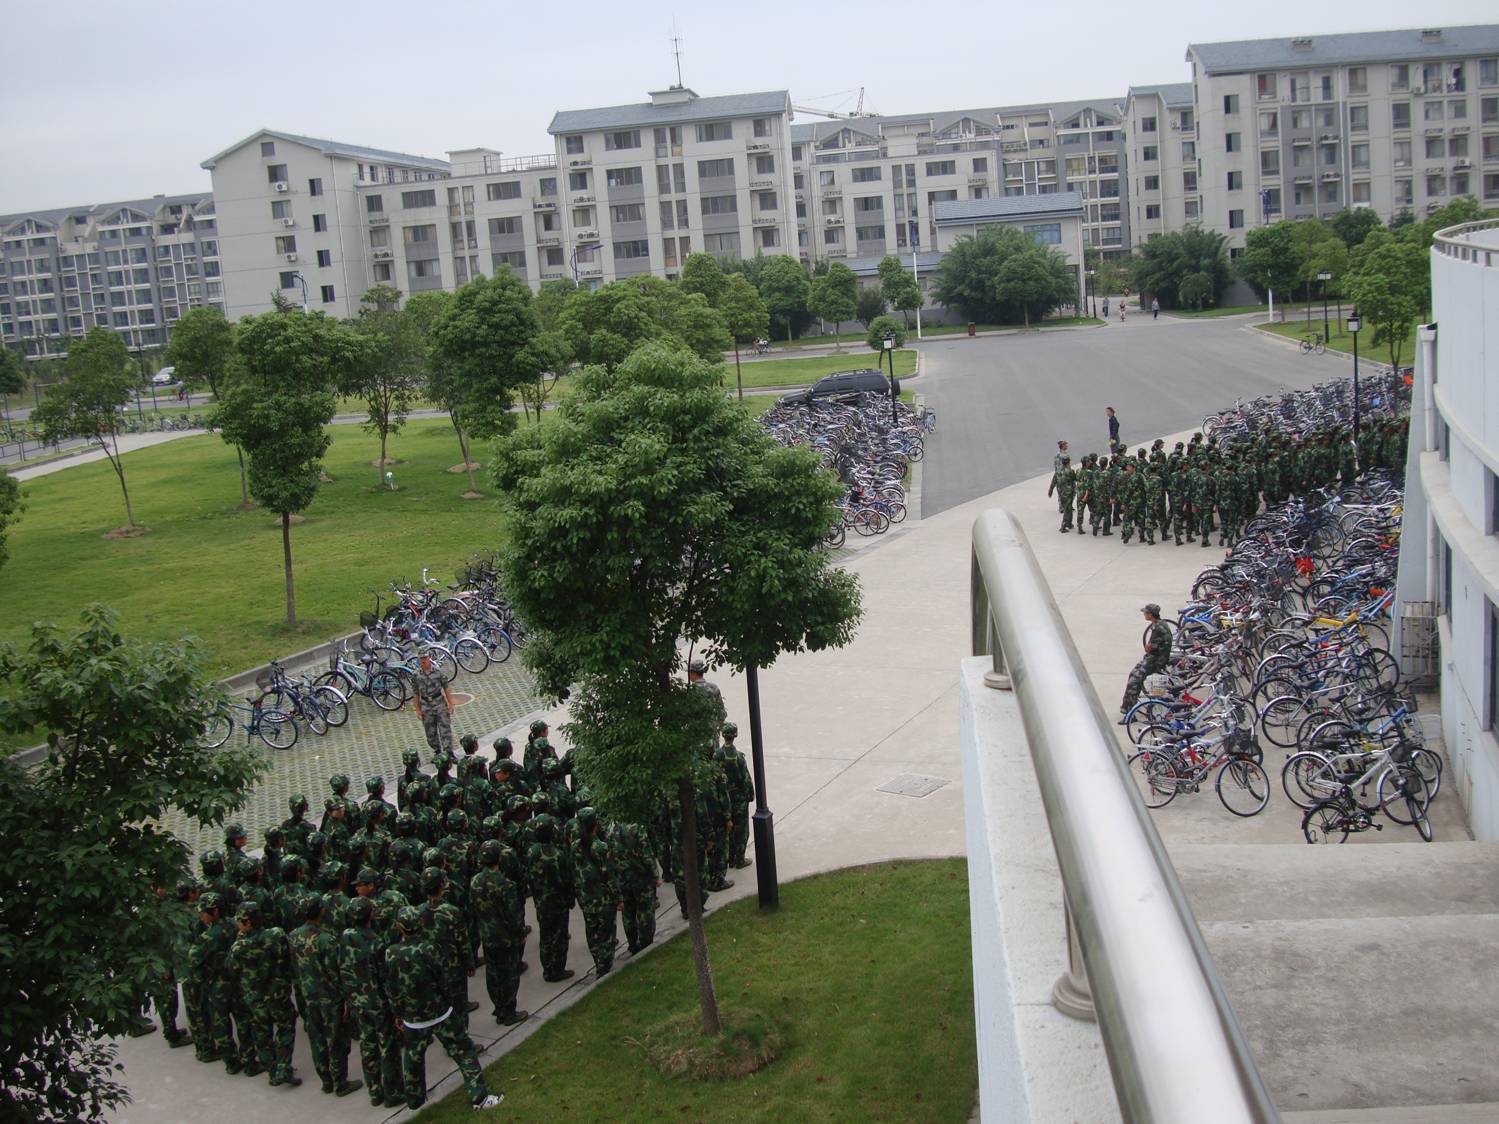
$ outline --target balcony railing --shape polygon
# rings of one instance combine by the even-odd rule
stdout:
[[[1114,733],[1018,520],[1005,510],[990,510],[980,515],[973,528],[971,574],[972,652],[994,657],[986,685],[1015,692],[1064,888],[1070,965],[1053,990],[1053,1002],[1063,1013],[1097,1020],[1123,1120],[1156,1124],[1202,1124],[1205,1110],[1216,1124],[1246,1124],[1279,1120],[1170,859],[1129,774]]]

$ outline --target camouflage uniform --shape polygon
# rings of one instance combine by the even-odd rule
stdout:
[[[421,910],[423,935],[437,961],[443,985],[443,993],[453,1006],[460,1025],[466,1027],[469,1008],[467,981],[470,970],[467,924],[462,912],[443,897],[449,887],[447,877],[438,869],[429,867],[423,870],[423,887],[429,897]]]
[[[234,1006],[233,983],[227,969],[227,957],[236,937],[234,924],[221,916],[204,924],[200,915],[221,908],[219,896],[211,891],[202,894],[199,899],[200,920],[194,928],[188,945],[183,993],[188,1009],[189,1026],[193,1026],[195,1051],[199,1061],[208,1062],[223,1060],[230,1073],[238,1073],[241,1067],[231,1024]]]
[[[285,851],[287,855],[305,857],[307,852],[307,837],[316,830],[315,825],[304,818],[309,804],[307,797],[301,794],[294,794],[290,799],[291,816],[282,822],[281,827],[285,837]]]
[[[624,927],[628,950],[633,954],[653,943],[655,933],[658,879],[647,833],[639,825],[625,824],[616,829],[615,843]]]
[[[396,926],[402,937],[400,943],[389,948],[385,955],[384,981],[392,1012],[401,1025],[401,1056],[406,1104],[411,1109],[419,1108],[426,1100],[425,1052],[434,1035],[459,1069],[471,1101],[478,1106],[490,1096],[478,1063],[475,1046],[451,1005],[438,956],[418,935],[424,929],[420,912],[408,906],[397,919]]]
[[[242,1036],[241,1050],[247,1072],[270,1071],[270,1085],[298,1085],[302,1082],[291,1074],[296,1014],[291,995],[292,973],[289,944],[285,932],[277,926],[262,926],[258,908],[243,905],[236,917],[242,924],[248,921],[252,927],[241,930],[227,956],[229,971],[236,985],[238,1003],[236,1021],[245,1023],[249,1033]]]
[[[1150,527],[1146,537],[1148,542],[1155,544],[1154,533],[1159,530],[1163,544],[1166,540],[1170,524],[1167,516],[1164,466],[1153,464],[1151,469],[1147,471],[1145,482],[1146,506],[1150,521]]]
[[[360,898],[351,903],[347,916],[351,923],[341,934],[339,967],[341,984],[351,1006],[359,1038],[361,1065],[367,1090],[372,1104],[394,1107],[405,1104],[404,1085],[401,1075],[400,1043],[393,1026],[393,1017],[385,994],[382,976],[386,943],[372,924],[376,909],[372,899]]]
[[[360,1087],[362,1083],[348,1081],[349,1034],[343,1018],[344,994],[340,969],[340,943],[338,937],[323,924],[324,905],[315,899],[306,905],[306,921],[290,934],[289,941],[292,961],[306,1006],[305,1025],[315,1069],[322,1080],[322,1091],[342,1096]]]
[[[598,976],[606,975],[612,968],[616,944],[616,915],[621,900],[612,848],[600,826],[596,812],[589,806],[578,811],[579,833],[572,846],[572,860],[577,898],[584,918],[586,939]]]
[[[1210,537],[1213,526],[1213,513],[1218,501],[1218,485],[1211,465],[1204,462],[1194,476],[1192,493],[1194,514],[1198,532],[1201,538],[1200,546],[1207,549],[1210,545]]]
[[[728,781],[731,811],[733,822],[729,850],[729,864],[735,868],[743,868],[751,865],[746,857],[751,828],[750,805],[754,798],[754,784],[748,764],[734,741],[738,733],[736,724],[726,723],[722,731],[724,740],[723,753],[724,770]]]
[[[531,844],[527,858],[527,881],[535,906],[539,935],[539,953],[545,981],[552,982],[567,978],[573,974],[566,966],[569,937],[569,914],[573,901],[572,889],[565,858],[555,839],[555,827],[549,817],[534,828],[535,841]]]
[[[469,889],[485,958],[486,988],[493,1007],[493,1016],[504,1025],[512,1025],[526,1016],[516,1008],[525,938],[524,901],[517,886],[505,872],[503,860],[508,849],[500,841],[491,839],[482,844],[480,851],[481,868],[472,878]]]
[[[1123,517],[1121,531],[1123,542],[1127,544],[1135,531],[1136,527],[1144,518],[1144,499],[1142,483],[1132,461],[1126,462],[1120,481],[1120,489],[1118,495]],[[1143,525],[1140,529],[1140,539],[1144,542],[1145,534]]]
[[[434,752],[452,754],[454,745],[451,724],[451,717],[446,697],[444,683],[435,670],[431,673],[418,670],[412,677],[412,688],[421,708],[421,718],[425,739]]]

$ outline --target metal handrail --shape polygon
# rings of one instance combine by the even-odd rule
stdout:
[[[1445,228],[1434,234],[1432,250],[1436,253],[1488,267],[1499,266],[1499,243],[1491,247],[1469,241],[1471,235],[1499,227],[1499,219],[1487,219]]]
[[[1064,886],[1069,935],[1069,971],[1054,988],[1054,1003],[1066,1013],[1097,1018],[1121,1112],[1126,1121],[1230,1124],[1279,1120],[1170,859],[1130,776],[1117,741],[1021,526],[1009,511],[991,510],[978,517],[973,530],[971,593],[974,655],[993,655],[996,669],[985,679],[992,687],[1014,686]]]

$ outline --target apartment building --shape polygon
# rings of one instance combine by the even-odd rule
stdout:
[[[119,331],[132,351],[157,348],[165,344],[167,327],[191,307],[224,307],[220,246],[213,197],[198,193],[22,213],[0,217],[0,341],[32,359],[65,354],[69,341],[100,325]]]
[[[877,258],[888,253],[907,255],[912,249],[938,245],[938,204],[1076,191],[1082,198],[1084,244],[1108,256],[1123,255],[1129,244],[1122,105],[1112,99],[949,111],[932,114],[860,117],[791,126],[799,253],[804,260]]]
[[[974,236],[991,227],[1004,226],[1015,227],[1041,244],[1059,250],[1075,273],[1079,302],[1085,292],[1086,209],[1087,201],[1079,190],[1015,197],[998,197],[975,200],[939,202],[935,207],[936,249],[946,253],[960,238]]]
[[[1194,90],[1192,82],[1130,87],[1125,104],[1130,210],[1129,229],[1133,246],[1137,246],[1156,234],[1178,230],[1201,219]]]
[[[1441,29],[1433,28],[1191,45],[1186,55],[1192,67],[1202,222],[1229,235],[1231,253],[1242,248],[1246,229],[1282,218],[1328,217],[1347,207],[1371,206],[1384,220],[1406,210],[1421,216],[1470,193],[1491,205],[1499,205],[1499,24]]]
[[[449,162],[263,129],[202,163],[210,171],[221,246],[230,266],[225,275],[225,314],[231,321],[269,308],[273,291],[336,317],[352,317],[372,278],[363,188],[436,192],[433,181],[449,176]]]

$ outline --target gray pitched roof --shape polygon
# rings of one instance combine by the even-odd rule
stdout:
[[[674,124],[761,115],[776,115],[789,110],[789,91],[777,90],[723,96],[697,97],[677,104],[655,105],[649,102],[587,109],[557,111],[548,128],[549,134],[577,133],[605,129]]]
[[[1000,117],[1029,113],[1049,112],[1058,125],[1087,107],[1115,118],[1122,117],[1123,98],[1098,98],[1055,102],[945,110],[935,112],[872,116],[801,123],[792,125],[792,140],[798,142],[810,142],[822,140],[846,127],[878,137],[886,127],[915,123],[926,126],[929,131],[939,132],[965,117],[994,126]]]
[[[1001,219],[1047,215],[1081,215],[1083,208],[1082,194],[1076,191],[1066,191],[1046,194],[992,197],[983,199],[940,202],[935,204],[934,215],[937,223],[971,223],[988,219]]]
[[[1294,48],[1292,37],[1189,45],[1188,58],[1195,57],[1202,69],[1209,74],[1273,68],[1411,60],[1434,60],[1487,53],[1499,52],[1499,25],[1489,24],[1440,29],[1440,36],[1427,42],[1420,29],[1411,29],[1309,36],[1310,47]]]
[[[842,262],[858,276],[865,277],[877,275],[879,264],[883,257],[872,257],[847,258]],[[945,256],[945,252],[919,251],[917,255],[918,271],[925,274],[936,268]],[[910,255],[908,250],[894,254],[904,266],[909,267]]]
[[[28,218],[55,227],[75,215],[87,215],[91,218],[109,213],[122,208],[130,208],[154,217],[160,210],[168,206],[180,205],[189,211],[210,200],[212,194],[205,192],[187,194],[154,196],[146,199],[127,200],[62,208],[49,208],[26,211],[0,216],[0,228],[6,228]]]
[[[373,148],[272,130],[260,130],[202,162],[201,167],[211,170],[219,160],[242,147],[263,137],[280,139],[314,148],[327,155],[336,155],[374,162],[392,162],[435,171],[449,172],[451,166],[444,160]]]
[[[1130,86],[1129,93],[1130,97],[1151,96],[1159,96],[1167,107],[1188,106],[1194,105],[1194,87],[1191,82],[1150,85]]]

